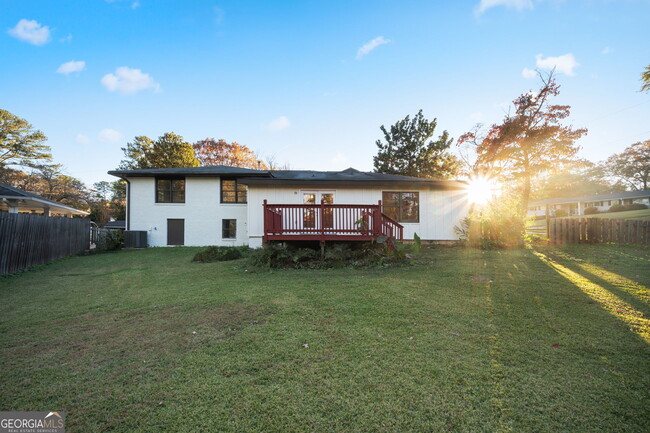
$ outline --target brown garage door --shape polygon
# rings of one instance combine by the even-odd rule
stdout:
[[[184,245],[184,219],[167,219],[167,245]]]

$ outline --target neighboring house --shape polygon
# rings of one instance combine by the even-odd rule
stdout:
[[[563,198],[553,198],[529,203],[528,216],[545,216],[545,209],[548,204],[550,216],[554,216],[556,211],[560,209],[566,211],[568,215],[584,215],[584,210],[590,207],[594,207],[601,212],[607,212],[612,205],[619,204],[627,205],[635,203],[640,203],[650,206],[650,190],[643,190],[639,191],[631,191],[575,197]]]
[[[118,229],[125,230],[126,226],[126,224],[125,220],[113,220],[115,221],[110,221],[105,224],[103,228],[108,229]]]
[[[127,212],[126,229],[130,231],[147,231],[148,246],[180,245],[247,245],[259,248],[265,241],[280,240],[322,241],[343,240],[369,240],[382,234],[412,240],[416,232],[422,240],[439,241],[458,240],[454,228],[469,211],[465,183],[460,181],[424,179],[411,177],[361,172],[352,168],[339,172],[291,170],[265,171],[225,166],[131,170],[117,170],[108,172],[127,181]]]
[[[0,184],[0,211],[12,213],[29,213],[42,214],[48,216],[56,216],[71,217],[74,215],[87,216],[89,213],[42,197],[31,193],[26,192],[5,184]]]

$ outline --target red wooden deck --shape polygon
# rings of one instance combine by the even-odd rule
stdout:
[[[381,235],[394,238],[400,241],[403,239],[403,226],[381,212],[382,207],[381,201],[376,205],[319,204],[269,204],[264,200],[264,243],[275,240],[288,241],[370,241]]]

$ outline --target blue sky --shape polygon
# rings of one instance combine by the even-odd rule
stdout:
[[[24,118],[47,135],[56,161],[64,165],[68,173],[88,183],[113,179],[105,172],[116,167],[122,157],[121,147],[138,135],[156,137],[172,130],[191,142],[208,137],[237,141],[296,169],[336,170],[351,167],[370,171],[380,124],[389,125],[420,108],[455,138],[479,122],[490,124],[500,121],[510,101],[521,93],[539,87],[533,71],[556,66],[562,94],[556,101],[573,106],[570,124],[589,128],[589,134],[581,140],[582,156],[597,162],[637,141],[650,139],[650,94],[639,93],[641,72],[650,62],[650,2],[646,0],[572,1],[517,0],[431,1],[329,1],[325,2],[97,0],[1,0],[0,27],[0,106]]]

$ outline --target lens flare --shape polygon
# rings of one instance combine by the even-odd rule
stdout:
[[[499,194],[500,188],[498,184],[495,180],[485,176],[477,176],[470,179],[466,190],[469,202],[478,205],[485,205],[493,198]]]

